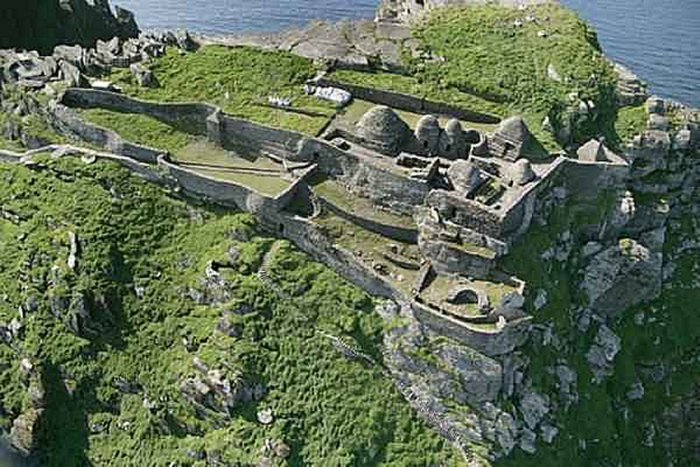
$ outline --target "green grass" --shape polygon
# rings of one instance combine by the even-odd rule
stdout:
[[[43,145],[64,143],[67,139],[52,129],[42,114],[38,113],[30,113],[21,117],[15,114],[0,110],[0,149],[22,152],[27,149],[21,140],[8,139],[5,135],[5,130],[8,125],[16,125],[24,136],[36,145]],[[7,83],[0,90],[0,101],[4,101],[6,106],[11,104],[16,107],[23,100],[27,108],[33,105],[46,104],[44,97],[26,92]]]
[[[116,132],[128,141],[167,151],[171,154],[176,162],[181,163],[191,169],[208,176],[248,186],[265,195],[275,196],[291,185],[290,180],[283,178],[284,174],[283,167],[262,156],[254,160],[244,158],[206,141],[204,138],[189,134],[152,117],[140,114],[123,113],[99,109],[81,110],[81,114],[90,122]],[[249,169],[262,169],[270,173],[251,173]]]
[[[225,150],[209,142],[203,141],[197,141],[175,152],[175,159],[178,163],[198,172],[219,179],[232,182],[250,187],[262,194],[276,196],[291,185],[291,177],[285,173],[283,166],[263,156],[259,156],[255,159],[247,159]]]
[[[350,192],[335,180],[323,178],[319,178],[313,185],[313,190],[319,197],[327,199],[329,202],[351,214],[387,225],[411,229],[417,228],[413,219],[411,216],[395,214],[385,209],[380,209],[368,199]]]
[[[88,122],[114,131],[128,141],[154,148],[166,150],[172,153],[179,152],[198,138],[147,115],[130,113],[124,113],[101,109],[87,109],[79,112]]]
[[[334,112],[334,108],[329,104],[316,98],[305,96],[302,89],[304,82],[316,75],[312,61],[288,53],[267,51],[245,47],[205,46],[193,53],[181,54],[171,48],[165,56],[148,63],[160,84],[159,88],[145,88],[137,86],[128,70],[117,70],[109,78],[122,86],[128,95],[149,100],[172,102],[207,102],[221,107],[225,112],[260,123],[315,135],[327,122]],[[326,114],[329,117],[312,117],[288,111],[263,107],[270,95],[292,98],[294,107]]]
[[[666,450],[660,439],[659,425],[653,448],[643,446],[644,430],[649,423],[658,423],[662,413],[678,401],[690,397],[700,383],[699,361],[695,358],[700,340],[699,321],[694,305],[700,297],[700,290],[693,279],[700,264],[696,252],[689,251],[680,258],[676,272],[660,296],[654,302],[619,311],[619,316],[608,325],[622,340],[622,348],[615,360],[615,374],[600,385],[595,385],[585,356],[594,338],[595,325],[585,334],[577,330],[570,314],[584,302],[576,286],[579,280],[581,242],[575,243],[572,259],[564,263],[541,260],[542,252],[551,247],[553,239],[566,230],[579,231],[584,225],[597,223],[604,219],[614,198],[604,194],[596,202],[568,204],[555,209],[546,226],[534,226],[502,261],[505,268],[527,281],[530,298],[540,289],[547,290],[548,304],[539,311],[531,310],[537,323],[553,323],[558,336],[567,344],[564,351],[530,341],[523,350],[530,360],[529,374],[536,387],[551,394],[556,393],[555,380],[549,368],[563,360],[578,373],[580,402],[558,416],[559,435],[551,447],[540,442],[535,456],[517,452],[500,464],[506,466],[578,465],[665,465],[672,460],[679,465],[692,465],[692,448]],[[693,235],[692,219],[686,218],[668,231],[666,250]],[[642,370],[660,364],[673,372],[663,383],[654,383]],[[637,379],[643,381],[646,396],[640,401],[627,401],[626,393]],[[641,325],[635,323],[635,317],[639,312],[652,319]],[[684,428],[671,426],[668,435],[677,439]],[[587,449],[580,446],[579,440],[587,441]],[[621,246],[629,245],[629,241],[622,240]]]
[[[430,52],[444,58],[443,62],[426,64],[419,61],[413,64],[418,76],[426,81],[439,82],[458,89],[471,89],[481,94],[498,96],[527,115],[556,115],[566,103],[570,92],[576,92],[581,99],[594,101],[598,110],[598,116],[592,123],[578,126],[574,139],[581,143],[594,134],[609,131],[614,118],[614,89],[615,77],[612,67],[601,54],[595,33],[569,9],[558,5],[531,6],[526,10],[488,6],[434,10],[425,21],[415,28],[414,34]],[[558,82],[548,77],[547,68],[552,64],[562,80]],[[537,20],[529,23],[525,17],[530,14]],[[522,21],[522,27],[512,26],[516,20]],[[546,31],[547,37],[539,37],[540,31]],[[532,128],[537,132],[540,122]]]
[[[41,172],[6,164],[0,165],[0,202],[5,210],[18,214],[21,222],[0,221],[0,323],[16,318],[19,304],[35,304],[23,320],[25,336],[10,347],[0,342],[0,429],[9,430],[12,419],[28,407],[25,382],[18,365],[21,357],[31,358],[41,375],[46,391],[46,409],[38,443],[45,457],[41,465],[199,465],[187,453],[200,450],[226,464],[257,463],[266,438],[281,439],[291,447],[290,465],[458,465],[455,452],[419,420],[380,369],[344,359],[316,330],[335,334],[379,358],[384,323],[373,311],[373,299],[284,242],[277,242],[270,266],[270,277],[292,297],[282,301],[253,274],[275,240],[258,234],[252,217],[184,203],[111,163],[82,164],[78,159],[43,160],[49,167]],[[261,402],[241,404],[225,417],[207,410],[199,412],[179,393],[181,379],[194,374],[192,360],[195,355],[229,375],[264,384],[267,394]],[[210,260],[223,260],[231,246],[240,252],[232,269],[222,270],[229,295],[214,305],[199,305],[190,297],[194,290],[204,291],[204,268]],[[89,298],[90,322],[96,333],[79,338],[66,329],[68,309],[52,315],[49,297],[70,299],[80,293]],[[234,317],[242,329],[241,337],[231,338],[213,330],[223,311],[248,304],[251,314]],[[80,249],[76,270],[67,268],[68,232],[77,233]],[[255,421],[255,411],[269,407],[275,411],[275,423],[266,428]],[[114,385],[119,378],[139,386],[138,394],[121,393]],[[152,410],[143,407],[144,396],[158,405]]]
[[[594,136],[605,135],[614,143],[619,140],[614,131],[615,113],[614,85],[615,77],[612,67],[603,57],[594,32],[570,10],[558,5],[532,6],[524,10],[488,5],[434,9],[413,26],[413,33],[429,56],[441,59],[414,58],[404,54],[411,76],[401,76],[383,72],[369,73],[340,70],[331,75],[337,79],[410,94],[504,117],[516,114],[522,115],[533,132],[548,150],[558,150],[559,145],[552,135],[541,127],[546,115],[558,126],[568,117],[569,94],[576,92],[581,99],[594,102],[597,110],[595,118],[574,124],[574,142],[581,143]],[[547,76],[550,63],[561,77],[560,83]],[[534,22],[525,21],[529,14],[538,19]],[[522,28],[513,26],[516,19],[523,22]],[[548,37],[538,37],[539,31],[546,31]]]
[[[618,117],[615,123],[615,128],[620,140],[624,142],[629,141],[635,136],[640,134],[646,129],[647,117],[646,109],[644,105],[633,107],[624,107],[618,111]]]

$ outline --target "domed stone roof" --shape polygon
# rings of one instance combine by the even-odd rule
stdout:
[[[536,177],[536,175],[532,168],[530,161],[526,159],[520,159],[512,165],[510,170],[509,177],[510,181],[516,186],[522,186],[533,181]]]
[[[469,195],[481,185],[481,173],[480,169],[470,162],[466,160],[457,160],[451,165],[447,171],[447,175],[455,190],[465,197]]]
[[[493,155],[511,160],[518,160],[523,154],[523,150],[533,136],[521,116],[515,116],[502,121],[490,140],[490,150]]]
[[[365,113],[356,125],[358,134],[360,137],[373,146],[379,151],[395,155],[401,151],[403,145],[411,135],[411,131],[407,124],[391,109],[385,106],[375,106]]]
[[[415,131],[415,135],[421,146],[430,154],[435,154],[439,151],[440,137],[441,132],[438,119],[432,115],[424,115],[418,122]]]
[[[440,154],[445,157],[455,159],[467,156],[467,143],[465,134],[460,121],[456,119],[450,119],[446,125],[444,131],[441,135],[440,150]]]
[[[529,130],[521,116],[514,116],[502,121],[497,130],[497,133],[512,140],[524,143],[531,135]]]

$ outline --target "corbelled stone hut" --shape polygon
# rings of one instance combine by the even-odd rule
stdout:
[[[440,148],[440,141],[441,131],[438,119],[433,115],[424,115],[418,122],[415,131],[415,136],[423,150],[429,155],[438,155]]]
[[[513,161],[523,157],[526,147],[533,137],[522,117],[514,116],[503,121],[489,140],[489,148],[490,152],[493,156],[500,157]]]
[[[409,141],[412,135],[411,129],[393,110],[385,106],[375,106],[365,113],[356,125],[357,130],[357,134],[367,146],[385,154],[394,156],[400,153],[407,141]]]
[[[455,119],[450,119],[446,125],[444,131],[441,135],[440,142],[440,154],[444,157],[450,159],[456,159],[468,157],[467,150],[467,144],[463,128],[459,120]]]

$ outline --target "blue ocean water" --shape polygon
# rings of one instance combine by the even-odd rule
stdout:
[[[700,0],[561,0],[595,26],[604,50],[611,58],[624,64],[649,83],[651,91],[662,96],[672,98],[695,107],[700,107]],[[193,31],[212,34],[273,31],[302,25],[312,19],[340,20],[346,18],[372,18],[379,0],[115,0],[116,3],[135,12],[142,28],[171,28],[184,27]]]

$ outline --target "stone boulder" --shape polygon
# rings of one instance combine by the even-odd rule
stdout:
[[[621,339],[616,335],[605,325],[601,325],[598,330],[594,342],[589,350],[586,354],[586,358],[593,374],[595,382],[599,383],[606,377],[612,375],[613,371],[613,363],[616,356],[619,352],[621,348]]]
[[[23,413],[13,420],[12,426],[9,437],[10,443],[20,454],[26,457],[34,453],[38,446],[38,438],[44,409],[39,409],[31,408]]]
[[[620,64],[615,63],[614,68],[617,75],[616,93],[617,101],[619,106],[633,106],[638,105],[644,102],[648,95],[647,90],[647,84],[627,68]]]
[[[137,37],[139,30],[132,13],[127,10],[117,7],[113,13],[108,0],[37,0],[31,6],[19,1],[4,1],[3,6],[3,14],[0,18],[0,28],[3,32],[0,36],[0,48],[11,48],[37,50],[43,53],[49,53],[56,44],[79,44],[87,47],[94,46],[96,39],[106,40],[116,36],[123,38]]]
[[[135,63],[130,66],[130,71],[132,75],[136,78],[136,80],[141,87],[146,87],[153,88],[158,87],[158,82],[152,70],[139,63]]]
[[[631,306],[653,299],[660,293],[662,273],[662,253],[654,253],[646,247],[632,239],[623,239],[617,244],[595,255],[583,272],[584,276],[580,287],[587,297],[590,309],[601,316],[615,316]]]

